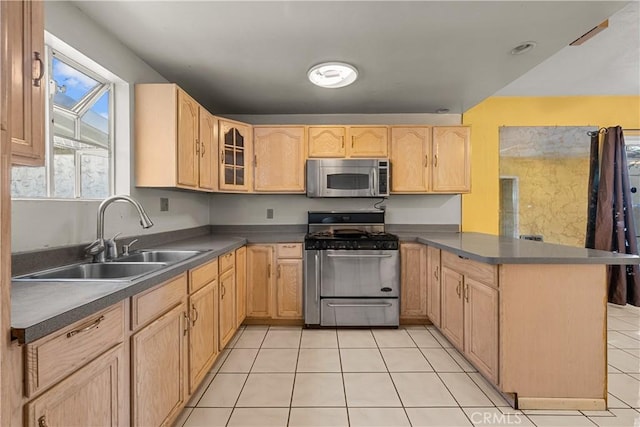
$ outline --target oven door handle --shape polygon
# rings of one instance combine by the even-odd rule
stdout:
[[[328,308],[329,307],[390,307],[393,305],[390,303],[386,303],[372,304],[374,303],[366,304],[353,304],[355,303],[339,304],[327,303]]]
[[[318,297],[319,283],[321,279],[320,270],[320,260],[319,251],[316,250],[315,253],[315,299],[316,305],[318,302]]]
[[[389,258],[393,256],[390,254],[327,254],[327,257],[334,258]]]

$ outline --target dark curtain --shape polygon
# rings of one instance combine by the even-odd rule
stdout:
[[[602,155],[599,172],[597,168],[597,158],[595,162],[595,170],[590,171],[590,179],[594,178],[594,182],[589,183],[590,198],[589,203],[589,215],[587,230],[587,248],[593,242],[593,248],[603,250],[629,254],[638,254],[635,226],[633,217],[629,179],[623,133],[621,126],[607,128],[604,132],[598,132],[595,138],[603,134]],[[613,265],[608,267],[608,302],[623,305],[627,303],[640,307],[640,271],[637,265]],[[592,224],[592,209],[595,204],[595,223]],[[593,135],[592,137],[592,168],[594,161]],[[594,193],[598,196],[593,201]]]
[[[590,149],[589,189],[588,190],[589,197],[588,204],[587,229],[585,247],[588,248],[595,249],[595,235],[596,213],[598,192],[599,176],[599,131],[589,132],[591,138]]]

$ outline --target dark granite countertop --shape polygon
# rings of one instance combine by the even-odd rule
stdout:
[[[208,234],[156,245],[155,249],[185,249],[207,251],[202,254],[131,281],[125,282],[88,281],[84,282],[13,282],[11,295],[12,311],[12,335],[22,343],[29,343],[109,306],[152,287],[225,253],[250,243],[303,242],[305,233],[300,227],[249,227],[233,227],[225,234],[214,228],[214,234]],[[437,232],[422,232],[418,230],[393,230],[404,241],[415,241],[443,249],[464,257],[491,264],[640,264],[640,257],[539,242],[522,240],[477,233]]]
[[[415,241],[436,247],[470,259],[489,264],[602,264],[617,265],[640,264],[640,256],[621,254],[604,251],[505,237],[479,233],[442,233],[434,232],[415,234],[402,233],[398,236],[405,241]]]

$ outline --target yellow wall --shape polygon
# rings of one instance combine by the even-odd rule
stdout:
[[[593,126],[604,127],[620,125],[624,128],[640,129],[640,96],[585,96],[583,97],[491,97],[464,113],[463,124],[471,126],[471,144],[472,192],[462,196],[462,230],[495,234],[499,234],[499,126]]]

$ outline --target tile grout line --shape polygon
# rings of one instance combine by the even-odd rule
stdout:
[[[301,347],[301,343],[303,334],[303,330],[301,328],[300,337],[298,343],[297,355],[296,362],[294,369],[294,376],[292,385],[289,405],[289,409],[287,419],[287,427],[290,423],[291,414],[292,408],[293,397],[294,395],[297,375],[297,367],[299,362]]]
[[[351,423],[349,411],[349,407],[346,390],[346,382],[344,376],[344,372],[342,362],[340,342],[338,330],[336,328],[336,336],[338,348],[338,355],[340,366],[340,372],[342,380],[343,386],[343,390],[345,401],[345,408],[347,416],[347,425],[351,427]],[[369,333],[373,336],[372,332]]]

